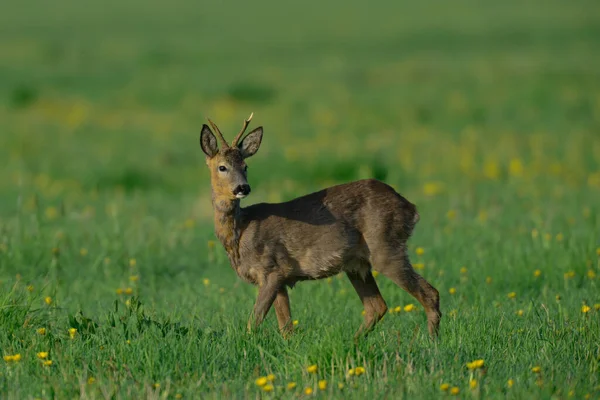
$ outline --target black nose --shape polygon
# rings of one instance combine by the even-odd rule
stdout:
[[[249,194],[251,190],[250,185],[246,184],[242,184],[244,185],[239,185],[234,189],[233,193],[236,197],[239,194],[241,194],[245,196]]]

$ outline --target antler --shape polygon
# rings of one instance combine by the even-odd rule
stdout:
[[[245,120],[243,126],[241,130],[238,134],[233,141],[231,146],[234,147],[236,147],[238,143],[238,142],[246,130],[253,117],[253,113],[251,113],[249,117]]]
[[[217,134],[222,144],[223,149],[229,148],[229,146],[227,142],[223,136],[220,130],[216,125],[214,122],[209,119],[208,120],[208,121]]]

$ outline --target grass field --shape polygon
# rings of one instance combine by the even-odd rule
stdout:
[[[0,351],[0,398],[337,398],[600,398],[600,7],[593,1],[368,3],[354,0],[342,2],[172,2],[89,2],[35,1],[0,5]],[[300,284],[290,293],[297,333],[287,341],[280,337],[273,311],[253,336],[244,330],[257,290],[237,278],[213,232],[209,177],[198,142],[201,124],[210,116],[230,138],[251,111],[266,130],[261,151],[248,162],[252,194],[243,204],[283,201],[334,184],[371,176],[386,181],[419,207],[421,219],[409,244],[414,267],[440,291],[443,316],[439,341],[432,342],[427,335],[425,314],[415,300],[382,276],[376,278],[391,311],[369,336],[355,344],[351,338],[361,322],[362,305],[346,277]],[[272,374],[275,379],[261,387],[254,381]],[[484,368],[469,369],[467,363],[482,359]]]

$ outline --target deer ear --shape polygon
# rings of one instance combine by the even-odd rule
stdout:
[[[258,150],[261,144],[263,133],[263,127],[258,127],[249,133],[242,141],[238,146],[241,152],[244,159],[253,156]]]
[[[200,145],[203,151],[207,157],[212,158],[217,154],[218,150],[217,141],[214,135],[208,126],[204,124],[201,131],[200,138]]]

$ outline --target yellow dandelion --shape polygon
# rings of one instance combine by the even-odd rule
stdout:
[[[159,385],[161,384],[157,382],[153,384],[153,386],[155,389],[159,389],[161,385]]]
[[[139,280],[139,275],[133,275],[129,277],[129,279],[131,282],[135,282]]]
[[[475,360],[466,364],[468,369],[471,370],[473,370],[481,368],[484,366],[484,360],[482,359],[479,359]]]
[[[134,267],[137,265],[137,260],[134,258],[130,258],[129,261],[129,266],[133,268]]]
[[[542,275],[542,271],[538,269],[537,268],[534,272],[534,277],[536,277],[536,278],[541,276]]]
[[[319,380],[318,385],[319,389],[324,391],[325,390],[327,389],[327,380]]]
[[[91,385],[92,384],[97,380],[93,377],[89,377],[87,380],[87,383]]]
[[[299,321],[298,320],[294,320],[293,322],[293,326],[297,326],[299,323]]]
[[[288,390],[292,390],[296,388],[297,384],[294,382],[289,382],[286,386]]]
[[[118,295],[122,295],[124,291],[122,288],[117,288],[116,290],[116,294]]]
[[[561,241],[565,238],[564,237],[562,233],[558,233],[555,237],[555,240],[560,242]]]
[[[39,328],[36,330],[37,334],[41,335],[45,335],[46,333],[46,328],[42,327],[43,328]]]
[[[446,216],[449,220],[453,220],[455,219],[457,214],[455,210],[448,210],[446,214]]]
[[[213,249],[216,245],[216,242],[212,240],[209,240],[207,243],[207,245],[209,249]]]
[[[273,382],[275,379],[275,375],[273,374],[268,374],[266,377],[268,382]]]
[[[313,391],[313,389],[309,387],[306,387],[304,390],[304,394],[307,395],[312,395]]]
[[[425,252],[423,248],[421,247],[417,247],[415,251],[417,256],[422,256],[424,253]]]
[[[364,315],[362,316],[366,315],[366,310],[363,309],[361,312],[361,315]]]
[[[592,308],[587,305],[583,305],[581,309],[581,312],[584,313],[588,313],[591,309]]]
[[[515,299],[517,295],[516,292],[511,292],[509,293],[508,293],[507,297],[510,299]]]
[[[491,284],[492,282],[492,278],[488,276],[487,278],[486,276],[486,282],[487,284]]]
[[[520,309],[515,313],[519,316],[523,316],[524,314],[524,310]]]
[[[454,309],[450,311],[449,314],[450,317],[456,317],[458,312],[456,309]]]
[[[397,306],[393,309],[395,313],[400,313],[402,311],[402,307],[401,306]]]
[[[203,281],[204,286],[209,286],[210,284],[210,280],[206,278],[204,278]]]
[[[26,287],[27,291],[32,292],[34,291],[34,287],[33,285],[29,285]]]
[[[131,287],[127,287],[124,291],[125,294],[127,295],[131,295],[133,293],[133,289]]]
[[[53,363],[53,361],[51,360],[44,360],[42,364],[45,366],[51,366]]]
[[[450,390],[450,394],[454,395],[458,395],[460,393],[460,389],[457,387],[452,387]]]
[[[449,390],[450,388],[450,384],[446,383],[442,383],[440,386],[440,390],[445,392]]]
[[[595,305],[594,303],[594,308],[596,311],[600,310],[600,303],[596,303]]]
[[[261,376],[255,380],[255,383],[256,385],[261,387],[266,385],[268,382],[267,377]]]
[[[599,246],[596,250],[597,257],[598,255],[600,258],[600,248]]]
[[[269,384],[265,384],[267,385],[262,386],[262,390],[266,392],[272,392],[274,389],[273,385]]]
[[[413,311],[414,307],[415,307],[413,303],[405,305],[403,309],[404,309],[405,312],[409,312]]]
[[[417,263],[413,264],[413,267],[417,270],[423,270],[425,268],[425,264],[423,263]]]
[[[350,376],[354,376],[355,374],[355,369],[349,369],[348,371],[348,375]]]
[[[338,383],[338,389],[341,390],[343,389],[345,385],[342,383]]]
[[[374,276],[375,278],[378,277],[379,273],[378,271],[372,271],[373,278]]]
[[[564,274],[564,279],[570,279],[575,277],[575,271],[571,271],[573,270],[569,271],[565,273]]]
[[[48,356],[48,352],[39,352],[36,354],[39,359],[46,359]]]
[[[47,305],[51,305],[52,301],[53,301],[51,297],[50,296],[46,296],[44,300]]]
[[[556,301],[560,301],[561,299],[561,295],[556,295]]]
[[[476,379],[470,379],[469,384],[469,385],[471,389],[475,389],[477,387],[478,383]]]
[[[88,254],[88,250],[85,248],[81,248],[80,251],[80,255],[82,256],[86,256]]]
[[[180,393],[176,393],[175,396],[176,399],[182,399],[183,397],[184,396]]]
[[[509,388],[510,388],[514,385],[514,381],[513,379],[509,379],[507,382],[508,389]]]
[[[355,375],[358,376],[359,376],[365,373],[365,368],[361,366],[355,368]]]
[[[589,279],[595,279],[596,277],[596,273],[595,271],[590,269],[590,270],[587,271],[587,275]]]
[[[69,328],[68,331],[70,338],[73,339],[75,338],[77,331],[77,329],[75,328]]]
[[[539,366],[535,366],[531,368],[531,370],[532,372],[537,374],[541,372],[541,367]]]
[[[318,369],[318,366],[315,364],[311,365],[307,367],[307,372],[310,373],[316,373]]]
[[[460,268],[460,273],[462,274],[466,274],[468,272],[467,268],[463,266],[463,267]]]
[[[452,287],[449,289],[449,294],[454,295],[456,292],[456,288]]]

